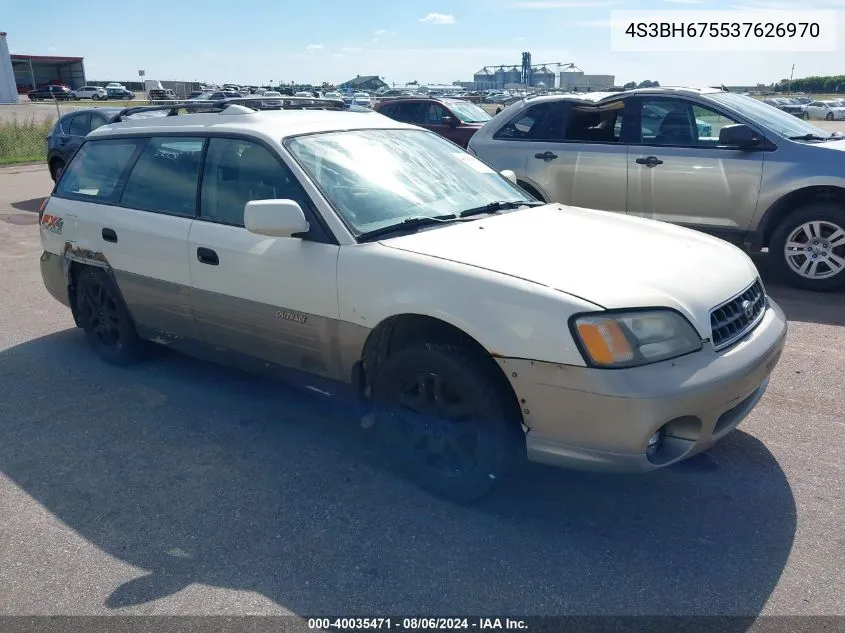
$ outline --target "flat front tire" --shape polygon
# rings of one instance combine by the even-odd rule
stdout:
[[[373,395],[376,429],[390,458],[419,486],[447,499],[462,503],[473,502],[485,496],[510,475],[523,459],[525,445],[519,410],[504,377],[496,374],[497,368],[486,363],[483,357],[460,346],[444,344],[418,344],[395,352],[382,364],[375,381]]]
[[[787,216],[775,229],[769,245],[769,253],[783,278],[792,286],[815,291],[833,291],[845,287],[845,209],[833,203],[814,203],[798,209]]]
[[[77,279],[75,296],[78,320],[90,344],[103,360],[113,365],[124,366],[140,361],[145,357],[149,344],[139,338],[130,314],[112,280],[102,269],[89,267],[81,271]]]

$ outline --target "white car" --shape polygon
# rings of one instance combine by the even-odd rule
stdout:
[[[353,105],[357,105],[362,106],[368,108],[372,108],[374,104],[372,97],[366,92],[355,92],[353,95]]]
[[[295,93],[295,96],[300,97],[306,97],[313,98],[313,94],[307,91],[299,91]]]
[[[768,298],[753,263],[742,251],[718,239],[665,223],[534,201],[513,183],[511,173],[500,174],[439,135],[368,111],[321,110],[257,111],[241,105],[219,104],[216,112],[113,122],[90,132],[39,213],[44,286],[67,307],[95,351],[107,362],[122,365],[139,360],[152,343],[289,378],[321,393],[348,398],[386,443],[386,450],[421,486],[454,500],[469,501],[485,495],[523,459],[594,469],[641,472],[662,468],[709,448],[736,427],[763,395],[786,338],[786,321],[780,308]]]
[[[106,88],[95,86],[83,86],[83,87],[73,91],[76,99],[106,100],[108,98]]]
[[[278,106],[282,104],[281,100],[282,96],[280,92],[276,91],[264,91],[261,96],[265,99],[271,99],[263,102],[269,106]],[[279,100],[275,100],[276,97]]]
[[[809,119],[840,120],[845,118],[845,108],[839,100],[826,100],[824,101],[813,101],[806,106],[806,114]]]

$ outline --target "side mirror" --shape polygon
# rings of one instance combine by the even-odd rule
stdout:
[[[744,124],[735,124],[722,127],[719,133],[719,146],[735,147],[741,149],[749,149],[758,145],[762,142],[762,138],[748,126]]]
[[[511,170],[503,170],[499,173],[513,184],[517,186],[517,178],[515,172]]]
[[[455,117],[451,116],[444,116],[441,120],[441,124],[449,126],[454,128],[458,125],[458,121]]]
[[[270,199],[266,200],[254,200],[247,203],[244,210],[244,223],[247,230],[254,234],[272,237],[291,237],[308,231],[310,226],[299,204],[293,200],[281,199]]]

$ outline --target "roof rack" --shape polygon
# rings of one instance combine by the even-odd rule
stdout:
[[[250,96],[244,97],[233,97],[204,102],[192,101],[172,102],[167,104],[147,106],[137,106],[124,108],[110,119],[109,123],[115,123],[123,121],[128,117],[136,114],[148,112],[167,112],[166,116],[178,116],[181,110],[192,110],[203,113],[221,112],[226,109],[235,105],[249,108],[253,111],[284,109],[312,109],[345,111],[352,109],[340,99],[283,96],[277,97]]]

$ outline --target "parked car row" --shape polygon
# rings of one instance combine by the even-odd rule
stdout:
[[[115,366],[137,362],[156,344],[289,380],[320,394],[349,399],[344,409],[359,411],[392,460],[422,487],[459,502],[476,500],[507,479],[525,458],[562,466],[639,473],[662,469],[710,448],[738,426],[761,399],[784,346],[787,326],[783,311],[768,297],[752,260],[734,245],[698,232],[646,218],[658,204],[671,223],[686,215],[745,225],[754,177],[761,181],[759,152],[812,160],[811,150],[835,153],[824,140],[786,143],[787,122],[761,123],[734,101],[707,92],[630,93],[632,101],[528,99],[487,122],[469,142],[482,161],[439,135],[368,110],[326,106],[302,116],[220,104],[221,112],[106,123],[89,132],[39,211],[42,279],[48,292],[69,309],[96,354]],[[840,245],[840,234],[826,234],[826,223],[841,222],[830,207],[802,206],[801,229],[788,228],[787,246],[822,253],[820,232],[804,244],[799,230],[824,232],[829,244]],[[446,112],[462,122],[465,106],[443,99],[418,104],[432,125]],[[641,127],[643,104],[665,113],[654,129]],[[626,194],[642,213],[615,214],[583,208],[591,203],[624,212]],[[709,122],[714,137],[701,138],[697,118]],[[622,185],[630,157],[632,189]],[[808,124],[780,112],[804,132]],[[776,192],[767,190],[760,203],[769,203]]]
[[[131,100],[135,98],[135,93],[122,86],[109,86],[105,87],[91,86],[84,86],[76,90],[72,90],[65,86],[52,85],[32,90],[28,92],[29,101],[65,101],[87,99],[96,100]]]

